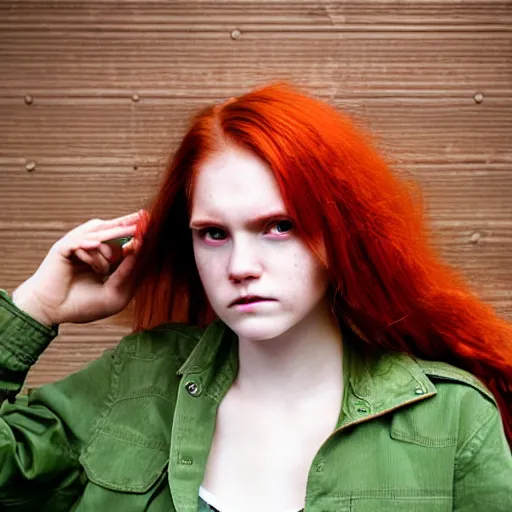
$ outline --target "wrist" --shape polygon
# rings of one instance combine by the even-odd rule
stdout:
[[[31,294],[22,293],[17,288],[12,295],[12,301],[15,306],[34,319],[47,327],[52,328],[56,323],[44,313],[38,303],[37,299]]]
[[[3,371],[0,375],[1,385],[5,386],[12,378],[14,382],[24,378],[29,370],[48,346],[58,335],[58,325],[48,327],[14,304],[12,297],[6,290],[0,288],[0,367]],[[22,386],[11,388],[16,391]],[[43,316],[40,320],[46,320]]]

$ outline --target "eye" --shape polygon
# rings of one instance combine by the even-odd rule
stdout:
[[[209,241],[221,241],[226,239],[226,233],[222,229],[213,227],[211,228],[206,228],[200,231],[200,234],[203,239]]]
[[[293,228],[293,224],[291,221],[287,220],[281,220],[271,224],[268,229],[269,234],[275,234],[280,235],[285,234],[292,230]]]

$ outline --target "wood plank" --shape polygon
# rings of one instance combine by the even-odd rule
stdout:
[[[451,94],[470,98],[480,89],[493,95],[510,93],[510,67],[512,58],[509,35],[492,32],[409,34],[399,31],[381,34],[349,33],[335,34],[321,33],[250,33],[233,42],[229,30],[204,37],[204,33],[177,35],[172,32],[153,35],[146,33],[93,31],[87,36],[77,31],[60,33],[4,27],[0,47],[3,75],[0,83],[0,94],[4,97],[17,97],[22,103],[24,94],[32,94],[36,103],[40,98],[58,95],[70,98],[109,96],[130,98],[135,91],[143,98],[167,97],[222,98],[241,93],[252,87],[277,79],[286,79],[308,87],[314,93],[325,97],[356,98],[387,95],[403,90],[407,94],[440,97]]]
[[[212,102],[199,103],[186,100],[142,100],[135,104],[130,100],[114,104],[109,102],[92,104],[78,102],[68,103],[50,102],[30,106],[6,104],[1,105],[3,115],[0,119],[0,135],[2,142],[0,159],[19,159],[20,163],[52,156],[140,159],[151,157],[167,158],[177,146],[183,135],[189,119],[202,106]],[[403,158],[413,155],[420,159],[425,155],[436,155],[439,160],[450,154],[459,157],[470,155],[483,155],[487,158],[510,158],[512,137],[512,95],[507,99],[487,99],[477,106],[471,97],[462,100],[444,101],[396,102],[392,100],[351,104],[333,100],[334,105],[350,114],[357,123],[371,131],[381,142],[383,149]]]

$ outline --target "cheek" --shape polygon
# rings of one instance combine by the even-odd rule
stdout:
[[[194,254],[196,266],[200,279],[207,294],[210,295],[210,291],[218,289],[218,283],[222,275],[221,269],[222,263],[221,259],[218,254],[214,254],[210,251],[204,248],[198,247],[194,244]]]
[[[315,300],[322,296],[326,293],[328,285],[326,271],[315,261],[309,265],[304,269],[306,270],[301,277],[306,293],[310,294],[312,299]]]
[[[205,251],[198,248],[194,243],[193,249],[196,267],[199,275],[203,284],[208,279],[209,273],[208,259]]]
[[[327,273],[323,266],[312,253],[304,247],[300,246],[283,260],[280,270],[281,275],[287,278],[287,288],[291,297],[297,297],[297,294],[307,294],[310,299],[315,300],[326,293],[328,285]]]

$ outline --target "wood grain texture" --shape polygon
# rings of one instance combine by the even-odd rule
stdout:
[[[133,1],[3,0],[0,4],[0,238],[1,247],[0,286],[10,291],[32,274],[53,243],[68,230],[92,217],[109,218],[136,210],[151,200],[166,162],[179,143],[191,115],[200,108],[273,80],[289,80],[345,111],[374,135],[375,141],[399,174],[420,182],[427,215],[432,227],[432,240],[446,260],[460,270],[481,297],[507,319],[512,318],[512,2],[504,0],[408,0],[306,1],[302,0],[204,1],[137,0]],[[130,331],[127,314],[86,325],[66,325],[29,375],[27,385],[32,387],[59,379],[88,363]]]

